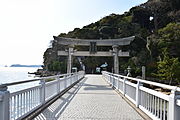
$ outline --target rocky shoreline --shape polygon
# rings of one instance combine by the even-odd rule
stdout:
[[[35,72],[30,73],[32,72],[28,72],[28,74],[33,74],[40,77],[46,77],[50,76],[59,75],[60,73],[61,72],[53,71],[48,71],[43,69],[39,69]]]

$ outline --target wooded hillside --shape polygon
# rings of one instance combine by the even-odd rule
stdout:
[[[147,73],[147,77],[152,80],[156,79],[159,80],[165,80],[163,82],[174,84],[180,83],[180,62],[179,64],[180,56],[180,0],[148,0],[148,2],[132,8],[127,12],[121,15],[117,14],[111,14],[105,17],[94,23],[87,25],[82,28],[75,28],[74,30],[67,33],[61,33],[57,36],[62,37],[76,38],[83,39],[97,39],[101,40],[100,38],[104,39],[119,38],[127,37],[132,36],[136,36],[135,40],[131,44],[130,46],[122,48],[125,50],[129,50],[131,57],[127,58],[120,58],[120,72],[123,73],[127,66],[131,66],[132,70],[132,75],[135,76],[141,75],[141,67],[146,66]],[[57,56],[57,51],[63,48],[55,42],[51,41],[52,46],[45,51],[44,56],[44,69],[48,69],[50,71],[59,71],[62,73],[66,73],[66,66],[67,58]],[[86,65],[87,73],[90,73],[95,70],[95,68],[101,65],[106,62],[108,63],[107,71],[112,71],[113,63],[113,59],[110,57],[82,57],[82,62]],[[73,66],[79,67],[77,69],[82,69],[79,62],[77,58],[74,58],[73,62]],[[86,49],[88,48],[82,47],[77,47],[78,50]],[[167,68],[171,68],[168,72],[165,68]],[[102,50],[103,48],[97,48]]]

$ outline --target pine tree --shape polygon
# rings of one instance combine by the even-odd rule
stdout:
[[[169,81],[170,86],[172,83],[172,81],[180,82],[180,63],[178,59],[179,58],[170,58],[169,55],[168,56],[166,49],[163,53],[163,60],[160,60],[158,63],[158,70],[156,75],[162,79],[165,80]]]

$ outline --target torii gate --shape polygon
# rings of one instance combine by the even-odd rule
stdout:
[[[72,56],[114,56],[114,72],[118,74],[119,72],[119,58],[117,57],[129,57],[129,52],[122,52],[122,50],[119,50],[119,46],[123,46],[128,45],[135,39],[135,36],[128,37],[124,38],[114,39],[101,39],[103,40],[96,39],[80,39],[70,38],[58,37],[54,36],[54,40],[56,40],[58,44],[68,46],[68,50],[66,51],[58,51],[58,55],[63,56],[68,56],[67,71],[67,73],[71,73],[72,63]],[[80,46],[90,46],[90,51],[75,51],[74,48],[75,45]],[[112,46],[113,50],[107,51],[95,51],[97,50],[97,46]]]

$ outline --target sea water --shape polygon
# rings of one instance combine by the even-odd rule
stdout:
[[[36,76],[32,74],[28,74],[28,72],[34,72],[39,68],[37,67],[0,67],[0,84],[10,83],[15,82],[21,81],[35,79],[39,77],[34,77]],[[28,88],[39,84],[39,81],[34,82],[26,83],[18,85],[8,86],[8,90],[11,92],[19,91],[19,90]]]

